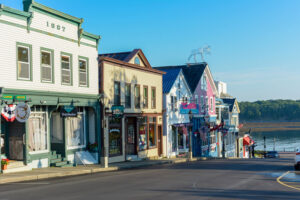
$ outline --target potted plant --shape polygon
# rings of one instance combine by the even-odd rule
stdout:
[[[1,162],[1,168],[2,170],[6,170],[7,168],[8,163],[9,165],[9,159],[2,159]]]

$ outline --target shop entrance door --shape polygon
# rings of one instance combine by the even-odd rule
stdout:
[[[161,156],[162,154],[162,127],[160,124],[158,127],[158,156]]]
[[[25,133],[25,123],[21,123],[16,120],[13,122],[7,123],[8,136],[9,148],[8,158],[12,160],[15,160],[20,161],[24,160],[24,153]]]
[[[58,112],[54,112],[52,113],[51,122],[51,135],[50,133],[51,141],[51,149],[52,151],[56,151],[57,154],[62,154],[60,155],[65,156],[65,146],[64,135],[63,128],[64,130],[63,123],[63,118],[60,117],[60,113]]]
[[[137,153],[137,133],[136,128],[137,130],[136,123],[136,118],[127,118],[126,133],[126,137],[125,135],[126,141],[126,147],[125,145],[126,151],[126,155],[136,155]]]

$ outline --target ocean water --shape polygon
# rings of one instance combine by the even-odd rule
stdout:
[[[280,151],[295,151],[296,149],[300,149],[300,131],[272,131],[270,132],[253,132],[250,134],[252,138],[255,142],[257,146],[256,145],[255,150],[264,150],[264,142],[263,138],[265,135],[266,139],[266,150],[269,151],[273,150]]]

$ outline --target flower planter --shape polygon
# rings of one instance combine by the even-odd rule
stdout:
[[[7,165],[1,165],[1,169],[4,170],[6,170],[7,169]]]

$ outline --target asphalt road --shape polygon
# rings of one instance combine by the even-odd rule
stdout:
[[[160,199],[170,199],[174,200],[179,199],[271,199],[300,199],[300,191],[283,185],[275,179],[288,171],[293,171],[293,159],[288,155],[283,155],[280,159],[218,160],[201,161],[171,165],[162,165],[145,168],[80,176],[40,181],[0,185],[0,200],[33,200],[37,199],[46,200],[50,199],[63,200],[67,200],[112,199],[128,200],[143,199],[155,200]]]

